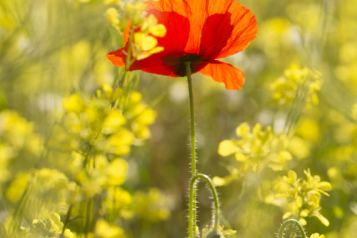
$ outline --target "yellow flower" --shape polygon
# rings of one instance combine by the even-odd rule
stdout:
[[[304,171],[306,178],[305,180],[298,178],[296,172],[292,170],[288,171],[288,176],[284,176],[276,180],[273,189],[275,195],[275,199],[265,200],[268,202],[279,206],[285,209],[285,214],[283,215],[283,219],[291,218],[300,219],[302,224],[306,222],[305,217],[317,217],[320,221],[320,222],[326,226],[329,226],[329,222],[320,212],[321,209],[320,204],[321,196],[324,195],[329,196],[326,191],[331,190],[331,184],[327,182],[321,180],[319,176],[312,176],[309,169]],[[285,199],[285,203],[278,203],[277,200]]]
[[[311,235],[310,238],[325,238],[325,236],[323,235],[318,234],[320,233],[315,233]]]
[[[294,64],[284,71],[284,76],[279,78],[270,85],[270,87],[273,92],[273,99],[281,105],[287,105],[291,104],[300,89],[302,88],[306,91],[307,97],[307,103],[314,105],[318,104],[318,97],[316,93],[320,90],[321,86],[320,73],[313,71],[307,68],[301,68]]]
[[[292,156],[288,150],[288,137],[282,134],[277,134],[272,131],[270,127],[263,129],[261,124],[257,124],[251,129],[247,123],[243,123],[236,128],[236,133],[239,138],[238,140],[224,140],[219,145],[218,152],[221,156],[226,157],[234,154],[236,162],[239,162],[238,170],[230,169],[231,175],[225,178],[216,178],[216,183],[222,185],[227,184],[234,179],[239,178],[238,174],[244,175],[243,174],[250,171],[259,173],[266,165],[276,172],[282,170],[286,167],[287,161],[292,160]],[[228,179],[227,180],[223,182],[224,179]]]
[[[99,219],[96,224],[95,231],[97,237],[100,238],[123,238],[125,237],[123,229],[114,225],[107,223],[105,220]]]

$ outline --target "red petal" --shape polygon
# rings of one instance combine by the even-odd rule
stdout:
[[[231,35],[233,30],[233,26],[231,24],[231,16],[230,12],[225,14],[215,14],[208,17],[203,27],[202,31],[202,35],[200,49],[200,54],[203,59],[209,59],[214,60],[220,53],[223,47],[226,46],[227,42]]]
[[[185,54],[185,47],[187,43],[189,36],[190,28],[190,24],[189,19],[181,15],[176,12],[161,12],[157,10],[147,10],[148,15],[152,14],[158,19],[158,23],[165,25],[167,32],[165,36],[161,38],[157,38],[158,40],[158,45],[164,47],[165,51],[164,50],[165,55],[169,55],[173,54],[181,56]]]
[[[215,61],[210,61],[204,68],[198,71],[204,75],[212,77],[215,81],[219,82],[223,82],[225,85],[226,89],[231,90],[239,90],[241,89],[243,85],[245,80],[243,72],[239,69],[236,68],[229,64],[222,62],[214,60]]]
[[[228,10],[231,15],[231,25],[234,27],[230,37],[229,38],[225,47],[223,47],[220,53],[216,59],[224,58],[242,51],[247,47],[256,36],[257,32],[257,24],[256,19],[253,13],[248,9],[247,9],[238,2],[233,1],[231,5]],[[221,28],[217,33],[218,36],[223,33],[225,29]]]
[[[256,20],[254,14],[239,3],[233,0],[185,0],[161,0],[158,2],[149,2],[147,8],[170,12],[173,11],[189,19],[190,25],[190,31],[186,47],[184,52],[191,54],[199,54],[202,50],[206,49],[205,54],[210,53],[215,54],[219,59],[239,52],[245,49],[256,36],[257,28]],[[225,18],[230,17],[230,22]],[[230,27],[233,27],[232,31],[230,33]],[[218,56],[218,50],[222,50]],[[180,31],[180,27],[175,30]],[[221,16],[213,16],[218,14]],[[202,42],[205,45],[201,46]]]
[[[126,28],[123,33],[124,42],[126,45],[129,39],[129,37],[131,26],[131,22]]]
[[[190,22],[191,29],[189,38],[185,49],[186,53],[199,54],[201,46],[201,40],[203,36],[204,32],[202,32],[207,20],[210,19],[211,29],[212,33],[215,33],[213,37],[217,39],[221,37],[221,34],[219,34],[218,30],[222,33],[227,29],[225,28],[218,29],[213,27],[213,22],[217,22],[218,18],[212,19],[211,16],[225,14],[235,0],[185,0],[182,2],[186,2],[187,8],[186,12]],[[168,0],[161,0],[160,2],[166,1]],[[172,0],[167,1],[171,2]],[[228,20],[224,20],[225,22]],[[179,1],[181,0],[174,0]]]
[[[152,9],[147,11],[147,15],[153,14],[158,19],[158,23],[166,25],[167,33],[164,37],[158,37],[158,46],[163,46],[165,51],[152,55],[145,59],[136,61],[131,65],[130,70],[142,70],[148,72],[162,75],[177,76],[173,72],[176,65],[180,61],[177,59],[186,54],[184,50],[189,36],[190,26],[188,18],[182,16],[175,12],[162,12],[158,10]],[[108,58],[112,61],[114,65],[122,67],[125,65],[125,56],[123,53],[124,48],[108,54]]]
[[[178,76],[173,73],[175,67],[166,65],[163,61],[162,56],[159,55],[161,54],[155,54],[145,59],[139,61],[135,61],[131,66],[129,70],[131,71],[134,70],[140,70],[151,73],[162,75],[174,76]],[[107,57],[113,64],[114,65],[118,67],[125,67],[125,60],[126,56],[122,53],[125,49],[126,48],[122,48],[115,51],[111,52],[107,54]]]
[[[114,65],[118,67],[124,67],[125,65],[125,55],[123,53],[124,48],[122,48],[115,51],[108,53],[107,52],[107,57],[112,63]]]
[[[206,9],[206,0],[195,0],[191,1],[185,0],[161,0],[158,2],[152,2],[148,3],[147,8],[150,9],[155,9],[159,10],[163,12],[175,12],[182,16],[186,17],[189,21],[189,29],[190,27],[189,36],[185,43],[185,49],[184,49],[187,54],[198,54],[200,49],[200,41],[202,32],[202,28],[206,19],[208,15],[203,9]],[[181,27],[177,27],[174,31],[181,32]]]
[[[174,67],[170,66],[162,65],[157,65],[159,66],[154,66],[146,68],[144,68],[141,70],[150,73],[161,75],[169,76],[174,77],[180,77],[174,73]]]

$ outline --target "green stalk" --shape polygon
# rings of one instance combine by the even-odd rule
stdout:
[[[195,128],[195,124],[194,105],[192,79],[191,75],[190,62],[185,62],[186,70],[187,74],[189,93],[190,105],[190,109],[191,129],[191,169],[192,177],[194,177],[196,173],[196,143]]]
[[[92,198],[88,200],[86,206],[87,204],[86,209],[85,227],[85,237],[88,238],[90,227],[92,215]]]
[[[196,174],[196,147],[195,124],[194,111],[193,90],[191,72],[191,62],[187,61],[185,64],[187,76],[189,93],[190,106],[191,136],[191,183]],[[196,238],[195,229],[196,231],[196,189],[194,185],[190,190],[189,205],[189,238]]]
[[[219,203],[218,194],[214,185],[212,181],[207,175],[198,173],[192,178],[190,185],[190,198],[192,195],[192,193],[196,191],[196,183],[198,179],[204,179],[209,186],[209,187],[212,193],[214,204],[214,230],[217,231],[218,229],[220,216],[219,211]],[[192,209],[193,208],[189,208],[190,212]]]
[[[61,238],[64,237],[64,234],[69,222],[70,222],[71,218],[72,205],[70,205],[68,211],[67,210],[66,220],[65,220],[61,235]]]

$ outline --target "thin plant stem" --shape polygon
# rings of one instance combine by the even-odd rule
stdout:
[[[219,210],[219,201],[218,194],[214,185],[212,181],[207,175],[198,173],[191,179],[190,186],[190,196],[191,198],[192,194],[196,189],[196,183],[198,180],[199,179],[203,179],[208,184],[211,191],[213,197],[214,207],[214,230],[217,231],[218,229],[220,217]],[[191,212],[191,207],[190,210]]]
[[[24,208],[27,201],[30,187],[30,181],[29,181],[18,203],[17,203],[11,222],[12,220],[12,231],[15,231],[16,229],[17,224],[17,219],[20,213],[21,213],[23,208]]]
[[[192,63],[188,62],[185,62],[187,75],[189,92],[190,108],[191,129],[191,171],[192,177],[194,177],[196,173],[196,145],[195,126],[195,122],[194,107],[193,90],[191,73],[190,64]]]
[[[279,234],[278,238],[284,238],[284,232],[287,226],[289,225],[293,225],[297,227],[300,233],[302,238],[307,238],[307,237],[304,230],[302,226],[297,220],[293,219],[289,219],[289,220],[284,221],[279,230]]]
[[[61,238],[64,237],[64,234],[68,224],[70,222],[71,218],[72,205],[70,205],[66,216],[66,220],[65,220],[61,235]]]
[[[191,62],[187,61],[185,64],[187,76],[189,93],[190,107],[190,112],[191,134],[191,182],[192,180],[196,174],[196,145],[195,126],[194,107],[193,94],[193,90],[191,72]],[[193,187],[190,191],[189,204],[189,238],[196,238],[195,232],[196,226],[196,189],[193,185]]]
[[[85,228],[85,237],[88,238],[91,221],[92,215],[91,216],[92,210],[92,199],[89,199],[87,202],[86,211]]]

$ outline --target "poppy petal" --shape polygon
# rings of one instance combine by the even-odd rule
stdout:
[[[141,70],[147,72],[162,75],[166,75],[168,76],[179,77],[173,73],[175,68],[174,66],[166,65],[159,53],[159,54],[155,54],[145,59],[135,61],[131,66],[129,70],[131,71],[136,70]],[[126,57],[123,52],[126,48],[122,48],[115,51],[111,52],[107,54],[107,57],[113,64],[114,65],[118,67],[125,67],[125,61]]]
[[[107,54],[107,58],[111,61],[114,66],[121,67],[125,67],[125,54],[124,56],[123,51],[125,48],[126,47],[119,49],[115,51],[108,53]]]
[[[167,32],[165,36],[157,38],[158,42],[158,46],[164,47],[164,51],[153,55],[145,59],[135,61],[129,70],[142,70],[150,73],[161,74],[159,75],[178,76],[173,73],[176,66],[179,61],[180,57],[185,54],[184,50],[189,36],[190,26],[189,19],[175,12],[161,12],[157,10],[153,9],[151,10],[147,10],[148,15],[152,14],[158,19],[158,23],[165,25]]]
[[[211,18],[212,16],[226,14],[231,5],[236,1],[232,0],[195,0],[184,0],[189,10],[186,11],[191,24],[191,29],[189,38],[186,46],[185,51],[192,54],[199,54],[201,46],[201,40],[203,36],[204,32],[202,31],[208,19],[210,19],[211,31],[215,33],[213,38],[218,39],[222,35],[217,33],[217,28],[213,27],[218,25],[213,23],[223,19],[217,16],[213,19]],[[218,43],[226,42],[226,39],[221,40]],[[227,29],[225,28],[220,29],[222,33]],[[170,1],[161,0],[161,1],[170,2]],[[215,47],[221,49],[224,45],[221,47]],[[226,19],[225,22],[230,19]],[[229,38],[227,36],[223,38]]]
[[[199,54],[200,46],[200,41],[202,32],[202,28],[206,19],[207,19],[208,15],[207,11],[204,11],[204,9],[207,9],[207,5],[208,1],[206,0],[196,0],[192,1],[186,0],[161,0],[158,2],[151,2],[146,6],[149,8],[155,9],[166,12],[176,12],[181,15],[189,19],[190,25],[189,39],[186,42],[185,52],[189,54]],[[176,31],[180,31],[180,28],[177,28]]]
[[[204,68],[199,71],[201,74],[212,77],[215,81],[224,83],[227,90],[240,90],[244,84],[245,78],[243,73],[240,69],[236,68],[229,64],[215,60],[214,61],[210,61]]]
[[[162,75],[177,76],[173,73],[176,65],[169,62],[174,62],[179,63],[179,58],[186,53],[184,50],[189,36],[190,26],[189,19],[175,12],[164,12],[154,9],[150,9],[146,10],[148,15],[153,14],[158,19],[158,23],[164,24],[167,30],[167,34],[163,37],[158,37],[158,46],[164,47],[164,51],[159,53],[154,54],[142,60],[137,60],[131,65],[130,70],[142,70],[148,72]],[[108,53],[107,57],[116,66],[122,67],[125,66],[125,58],[127,56],[123,54],[123,49],[125,53],[125,50],[127,46],[116,51]],[[129,26],[124,33],[124,41],[128,42]]]
[[[238,2],[233,1],[228,10],[231,15],[231,25],[234,26],[231,35],[227,41],[227,43],[222,49],[220,53],[216,59],[224,58],[242,51],[247,47],[256,36],[257,32],[257,22],[254,14],[250,10],[246,8]],[[225,29],[221,28],[216,34],[218,35],[222,34]]]
[[[124,31],[123,34],[124,43],[127,44],[127,43],[129,39],[130,31],[131,27],[131,23],[129,23],[129,24]]]
[[[173,74],[174,70],[174,66],[165,64],[163,57],[166,55],[163,53],[158,53],[142,60],[138,60],[133,63],[130,68],[131,72],[133,70],[141,70],[146,72],[155,74],[171,76],[176,76],[174,75]]]
[[[233,0],[224,1],[214,0],[196,0],[192,1],[186,0],[161,0],[158,2],[153,2],[147,3],[147,9],[156,9],[160,11],[173,11],[189,19],[190,23],[190,32],[185,49],[185,53],[198,55],[202,49],[207,49],[206,46],[210,43],[216,46],[205,52],[213,54],[219,58],[223,58],[241,51],[244,50],[255,37],[257,29],[256,22],[254,14],[239,3]],[[217,16],[214,20],[210,17],[217,14],[224,14],[225,17],[220,16],[220,22]],[[208,22],[211,27],[206,26],[206,32],[201,32],[207,22],[208,18],[211,22]],[[232,27],[234,26],[228,38],[227,27]],[[221,36],[219,37],[206,37],[202,37],[205,33],[208,35]],[[201,39],[206,40],[204,48],[201,45]],[[230,25],[225,18],[230,16],[231,18]],[[223,51],[218,55],[218,50]],[[215,52],[211,51],[215,48]],[[211,31],[209,34],[207,30]]]
[[[164,52],[166,55],[169,54],[184,55],[185,51],[184,51],[187,41],[189,37],[190,27],[190,23],[188,18],[177,13],[173,11],[171,12],[162,12],[158,10],[153,9],[151,10],[147,10],[148,15],[152,14],[158,19],[158,23],[165,25],[167,32],[165,36],[157,38],[158,42],[158,46],[164,47]]]
[[[233,29],[231,23],[230,12],[225,14],[215,14],[208,17],[203,27],[202,31],[202,35],[200,49],[200,54],[203,59],[209,59],[214,60],[220,53],[222,49],[226,44],[232,33]]]
[[[156,66],[149,67],[147,68],[143,68],[142,71],[144,71],[148,73],[151,73],[161,75],[175,77],[180,77],[174,73],[174,69],[175,69],[173,66],[159,65]]]

